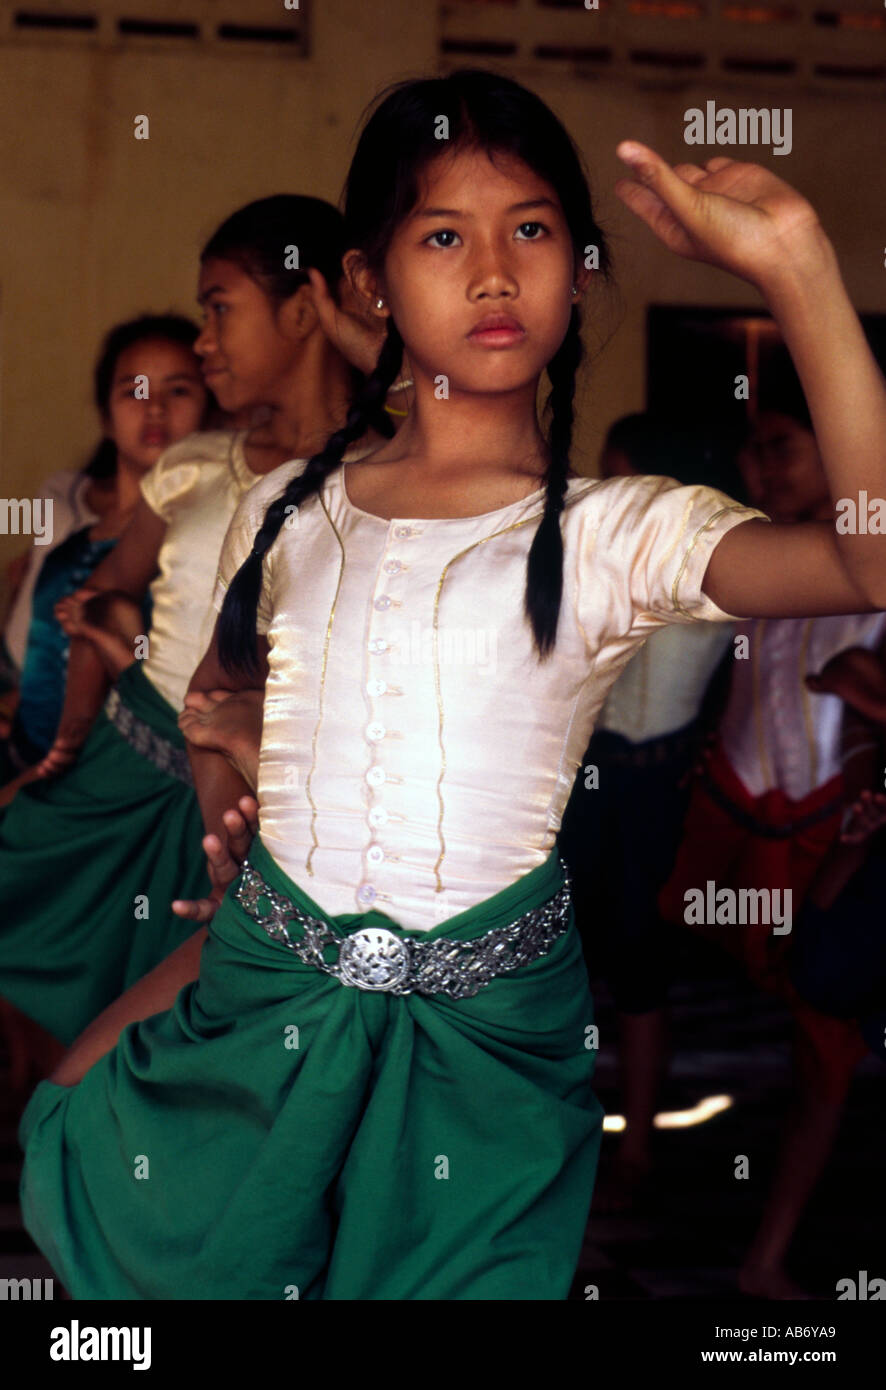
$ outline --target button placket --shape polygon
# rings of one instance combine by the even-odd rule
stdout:
[[[374,760],[365,774],[366,781],[373,793],[373,801],[367,816],[371,839],[364,852],[366,865],[377,869],[386,862],[399,860],[400,856],[389,852],[377,840],[378,832],[394,818],[379,802],[380,790],[387,782],[402,782],[401,778],[389,775],[380,761],[381,745],[386,738],[403,736],[400,731],[390,729],[372,708],[372,716],[364,729],[364,735],[371,747]],[[377,593],[372,602],[368,654],[383,662],[399,644],[391,638],[376,634],[376,623],[383,623],[382,615],[403,607],[403,601],[390,592]],[[371,701],[393,694],[403,695],[403,688],[388,681],[384,675],[377,674],[375,662],[364,689]],[[368,907],[380,899],[388,900],[389,895],[380,892],[377,885],[366,878],[358,886],[355,894],[360,907]],[[381,566],[382,574],[391,579],[401,575],[410,567],[398,557],[390,555]],[[391,528],[391,534],[398,540],[407,540],[418,534],[414,527],[398,524]]]

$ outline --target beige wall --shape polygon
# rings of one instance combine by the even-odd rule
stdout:
[[[368,6],[364,0],[326,0],[313,6],[311,59],[151,47],[137,50],[0,43],[0,292],[1,496],[29,496],[42,474],[79,463],[96,436],[89,391],[92,361],[100,336],[112,322],[140,311],[173,308],[193,314],[198,247],[224,215],[251,198],[279,191],[309,192],[337,200],[359,111],[379,84],[428,69],[436,62],[436,6],[428,0],[395,0]],[[590,472],[603,430],[615,417],[644,403],[644,313],[648,302],[756,305],[755,291],[720,273],[667,255],[610,191],[621,170],[613,146],[628,134],[650,142],[669,158],[708,157],[715,151],[688,151],[682,141],[683,111],[712,97],[732,106],[793,106],[793,152],[787,157],[758,156],[812,199],[837,245],[850,291],[858,308],[886,311],[883,103],[759,88],[649,90],[602,80],[588,82],[539,69],[515,71],[558,110],[584,150],[599,197],[599,216],[615,238],[622,302],[620,327],[594,371],[584,402],[578,464]],[[145,112],[150,118],[150,140],[133,139],[133,118]],[[0,562],[22,547],[21,539],[0,537]]]

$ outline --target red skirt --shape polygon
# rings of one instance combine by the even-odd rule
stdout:
[[[670,877],[659,894],[659,907],[666,920],[685,925],[685,894],[713,880],[717,887],[791,890],[793,932],[778,937],[767,922],[731,927],[689,924],[692,931],[721,947],[740,962],[753,984],[786,1000],[795,1021],[794,1056],[807,1084],[831,1101],[844,1098],[854,1069],[868,1051],[856,1021],[836,1018],[815,1010],[799,996],[788,975],[788,959],[802,904],[817,868],[839,834],[842,811],[842,777],[838,775],[800,800],[792,800],[778,789],[753,797],[735,773],[718,741],[704,770],[695,778],[681,845]]]

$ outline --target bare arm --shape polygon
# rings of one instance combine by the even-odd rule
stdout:
[[[55,775],[73,762],[86,739],[105,698],[110,682],[105,663],[92,643],[85,637],[74,637],[71,643],[62,715],[52,748],[39,765],[40,776]],[[131,521],[118,542],[90,577],[87,587],[90,591],[119,590],[140,602],[156,572],[159,551],[166,532],[166,524],[141,498]]]
[[[765,298],[789,348],[807,398],[832,500],[855,499],[863,489],[871,497],[886,498],[886,384],[869,348],[842,281],[834,250],[809,202],[763,167],[719,157],[707,161],[704,168],[685,163],[672,168],[650,148],[625,141],[618,151],[637,177],[616,184],[618,194],[674,253],[717,266],[752,283]],[[886,573],[882,539],[878,534],[840,533],[826,524],[797,524],[793,541],[784,528],[749,521],[727,533],[712,554],[703,588],[724,611],[745,617],[793,616],[872,611],[886,607]]]
[[[195,786],[207,833],[217,835],[224,842],[225,832],[223,816],[227,809],[237,805],[242,797],[251,795],[253,790],[242,775],[232,766],[225,754],[217,750],[198,746],[189,741],[188,750]],[[256,688],[256,678],[232,676],[222,667],[218,656],[217,624],[208,650],[191,678],[188,693],[221,690],[237,691]],[[257,636],[257,644],[260,672],[258,679],[263,687],[267,674],[267,659],[268,645],[265,637]]]
[[[167,531],[167,524],[148,504],[144,498],[140,498],[131,520],[115,546],[91,575],[86,588],[96,591],[118,590],[140,602],[157,571],[159,552]]]
[[[832,522],[823,521],[783,525],[752,519],[735,526],[721,538],[711,556],[701,588],[723,611],[742,617],[795,617],[876,612],[882,606],[853,581],[845,563]]]
[[[148,1018],[171,1007],[180,990],[188,983],[198,978],[202,948],[208,934],[205,928],[201,928],[174,952],[103,1011],[74,1042],[49,1079],[59,1085],[75,1086],[91,1066],[115,1046],[123,1029],[130,1023]]]

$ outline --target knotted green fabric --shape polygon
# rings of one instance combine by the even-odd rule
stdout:
[[[575,920],[544,957],[490,982],[470,999],[364,991],[303,963],[249,918],[229,892],[210,926],[198,980],[182,989],[171,1010],[125,1028],[115,1049],[93,1066],[76,1088],[42,1082],[23,1116],[20,1135],[26,1154],[21,1197],[27,1228],[75,1299],[559,1300],[568,1296],[590,1205],[602,1128],[602,1109],[593,1092],[592,1003]],[[348,934],[364,926],[384,926],[404,937],[470,940],[546,902],[563,883],[557,855],[503,891],[427,933],[408,933],[378,910],[330,918],[283,873],[258,839],[249,859],[271,888]]]
[[[66,1044],[71,1042],[104,1008],[193,934],[193,924],[172,914],[172,899],[203,897],[210,889],[202,850],[203,822],[193,788],[158,768],[127,742],[101,711],[74,767],[59,777],[23,787],[0,821],[0,994]],[[115,687],[127,710],[177,749],[186,748],[173,709],[152,685],[137,662],[123,673]]]

